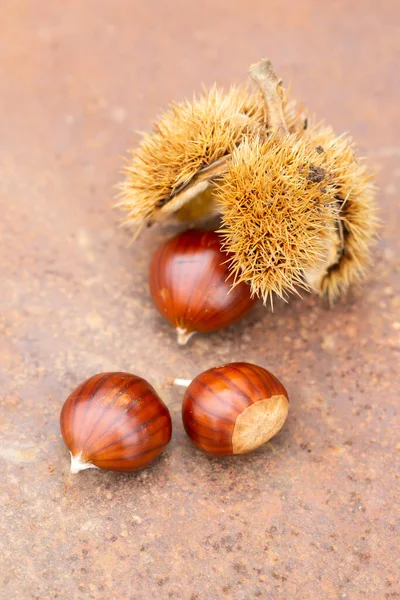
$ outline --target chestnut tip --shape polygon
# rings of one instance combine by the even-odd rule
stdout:
[[[175,378],[172,383],[174,385],[184,387],[188,387],[190,384],[192,380],[185,379],[179,378]]]
[[[71,461],[70,470],[71,474],[76,474],[83,470],[90,469],[88,468],[93,468],[98,469],[98,467],[90,462],[86,462],[82,460],[82,453],[80,453],[75,456],[70,452],[71,457]]]
[[[187,343],[193,335],[195,335],[196,331],[194,331],[188,332],[186,329],[178,327],[176,328],[177,336],[177,341],[179,345],[186,345]]]

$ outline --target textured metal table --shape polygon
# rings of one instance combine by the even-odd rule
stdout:
[[[399,253],[399,5],[393,0],[355,2],[206,0],[202,2],[98,0],[60,2],[26,0],[3,0],[1,21],[0,116],[1,269],[0,540],[0,597],[10,599],[172,599],[199,600],[300,599],[399,599],[399,416],[398,411],[400,340]],[[123,152],[133,143],[134,131],[148,128],[153,116],[172,99],[179,99],[216,80],[224,85],[243,80],[249,64],[267,54],[297,96],[340,131],[351,131],[378,174],[384,228],[368,281],[331,310],[314,297],[277,304],[274,314],[260,306],[239,325],[214,335],[194,337],[187,348],[178,349],[171,328],[155,313],[146,284],[149,256],[172,229],[148,231],[130,248],[128,234],[116,226],[119,216],[111,208]],[[201,455],[190,444],[180,423],[180,389],[161,390],[173,416],[174,437],[163,457],[147,470],[133,476],[88,470],[76,476],[69,475],[68,455],[59,435],[58,414],[64,398],[79,381],[100,370],[128,370],[144,376],[160,388],[172,376],[190,378],[205,368],[232,360],[253,361],[271,369],[288,386],[292,408],[283,432],[263,449],[239,459],[214,460]]]

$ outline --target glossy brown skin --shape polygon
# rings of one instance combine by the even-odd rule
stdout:
[[[232,324],[247,314],[256,302],[256,298],[251,298],[249,286],[243,282],[232,288],[232,280],[229,269],[229,259],[230,255],[221,250],[220,236],[215,231],[190,230],[180,234],[163,244],[154,255],[150,267],[150,291],[156,306],[161,314],[176,328],[182,328],[189,332],[211,332]]]
[[[232,437],[236,419],[245,409],[260,400],[276,395],[283,395],[288,398],[287,391],[275,376],[261,367],[249,363],[239,362],[225,365],[207,370],[192,380],[185,393],[182,408],[182,418],[185,430],[194,445],[207,454],[214,456],[228,456],[233,454]]]
[[[60,427],[65,444],[74,456],[82,452],[83,459],[103,469],[128,472],[138,470],[152,462],[164,449],[170,440],[172,430],[171,419],[168,409],[148,382],[137,376],[125,373],[101,373],[90,378],[77,387],[65,401],[60,417]]]

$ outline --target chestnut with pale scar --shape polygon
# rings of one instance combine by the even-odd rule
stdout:
[[[182,409],[182,419],[187,434],[195,446],[207,454],[214,456],[227,456],[248,453],[266,443],[280,431],[284,424],[288,414],[289,406],[288,394],[285,388],[275,376],[264,368],[249,363],[239,362],[216,367],[202,373],[190,382],[185,392]]]

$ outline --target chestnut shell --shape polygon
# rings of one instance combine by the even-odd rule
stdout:
[[[91,466],[118,471],[134,471],[142,468],[154,460],[164,449],[170,440],[172,429],[170,413],[151,385],[146,380],[128,373],[99,373],[81,384],[72,392],[63,405],[60,417],[60,424],[62,436],[67,447],[71,453],[71,471],[74,460],[82,466],[78,470]]]
[[[214,456],[227,456],[246,453],[262,445],[274,436],[282,427],[287,417],[289,404],[288,394],[285,388],[275,376],[264,368],[249,363],[237,362],[210,369],[196,376],[185,391],[182,409],[182,418],[185,430],[194,445],[207,454]]]
[[[177,330],[179,343],[184,344],[194,332],[211,332],[230,325],[245,316],[257,302],[257,298],[251,296],[250,287],[244,282],[234,285],[229,266],[231,256],[221,249],[221,239],[216,231],[188,230],[161,245],[151,261],[149,282],[151,295],[158,310]]]

